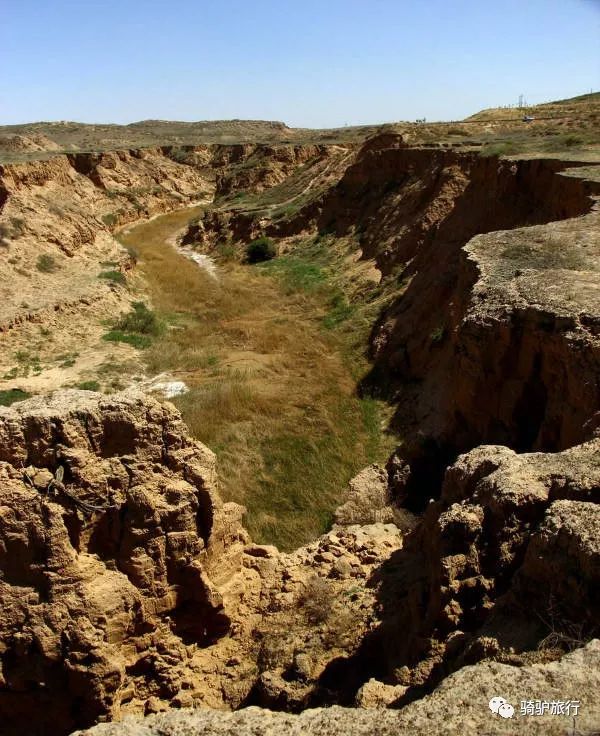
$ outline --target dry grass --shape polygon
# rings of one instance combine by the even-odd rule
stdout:
[[[322,533],[330,522],[332,514],[349,479],[364,465],[384,458],[391,442],[383,440],[377,405],[371,400],[360,400],[355,393],[355,383],[336,334],[322,325],[328,304],[321,293],[291,289],[275,276],[268,277],[257,267],[222,263],[218,282],[165,242],[198,212],[189,210],[174,213],[140,226],[120,239],[139,252],[140,264],[150,287],[153,306],[169,326],[144,353],[153,374],[168,370],[189,384],[191,391],[175,400],[193,434],[217,453],[222,496],[247,505],[247,526],[256,540],[291,549]]]

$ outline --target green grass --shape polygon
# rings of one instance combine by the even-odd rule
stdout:
[[[24,400],[32,395],[27,392],[20,389],[11,389],[7,390],[0,390],[0,405],[5,406],[9,406],[15,403]]]
[[[93,380],[86,380],[88,381],[83,381],[77,384],[76,387],[81,390],[94,391],[96,392],[100,390],[100,382]]]
[[[145,335],[136,334],[132,333],[128,333],[118,329],[113,329],[103,335],[103,340],[110,342],[124,343],[132,346],[138,349],[144,349],[149,348],[152,343],[152,339]]]
[[[328,329],[333,329],[352,317],[356,311],[356,306],[349,303],[347,298],[342,292],[338,292],[333,295],[328,304],[328,312],[323,319],[323,325]]]
[[[108,270],[100,273],[98,277],[102,279],[106,280],[112,283],[116,284],[125,285],[126,281],[125,275],[121,271],[115,270]]]
[[[381,402],[357,397],[356,382],[366,368],[363,357],[369,327],[378,304],[357,307],[346,294],[335,272],[342,271],[349,252],[331,257],[335,239],[328,236],[305,241],[295,252],[252,267],[235,261],[223,262],[218,283],[172,248],[165,248],[165,241],[195,214],[187,211],[161,217],[120,236],[121,241],[139,250],[141,267],[149,285],[152,302],[162,320],[177,328],[162,331],[143,355],[149,373],[169,372],[182,374],[191,391],[173,399],[193,435],[217,453],[222,498],[242,503],[249,510],[245,521],[257,541],[291,549],[310,540],[326,529],[350,479],[369,462],[384,461],[396,440],[381,429],[387,411]]]
[[[162,325],[157,315],[142,302],[137,301],[132,303],[132,308],[130,312],[123,314],[115,326],[115,328],[122,331],[144,335],[158,336],[162,330]]]
[[[293,255],[285,255],[258,266],[263,273],[278,278],[284,290],[288,294],[299,291],[311,293],[317,292],[327,282],[327,274],[319,265],[305,258]]]
[[[432,343],[438,343],[442,341],[445,335],[445,327],[442,325],[438,325],[440,326],[435,327],[430,334],[430,339]]]

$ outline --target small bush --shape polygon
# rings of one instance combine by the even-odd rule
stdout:
[[[304,612],[309,621],[314,624],[323,623],[329,618],[332,608],[333,600],[331,586],[326,580],[314,574],[307,582],[304,591],[300,600]]]
[[[101,220],[102,218],[103,223],[109,227],[110,227],[114,226],[117,222],[117,216],[113,213],[108,213],[103,215],[102,214]]]
[[[142,302],[133,302],[131,312],[122,315],[110,331],[103,336],[103,340],[114,342],[123,342],[139,349],[144,349],[150,346],[152,342],[152,337],[159,335],[162,330],[162,325],[155,313]]]
[[[151,335],[155,336],[161,333],[161,325],[159,320],[155,313],[151,310],[142,302],[133,302],[132,309],[129,313],[122,315],[120,319],[114,327],[119,330],[145,335]]]
[[[110,270],[108,271],[104,271],[99,274],[99,278],[109,281],[115,284],[126,284],[126,279],[123,273],[117,270]]]
[[[275,246],[271,239],[267,237],[261,237],[248,244],[246,248],[246,259],[248,263],[255,264],[273,259],[278,254]]]
[[[103,338],[105,341],[126,343],[138,349],[144,349],[149,347],[152,341],[148,336],[135,334],[126,333],[118,329],[114,329],[105,334]]]
[[[22,218],[11,217],[11,223],[13,227],[13,237],[17,237],[23,234],[25,222]]]
[[[480,156],[487,157],[497,156],[499,157],[514,154],[516,151],[516,147],[512,141],[507,141],[502,143],[487,144],[480,150]]]
[[[9,406],[16,402],[21,401],[29,397],[30,394],[20,389],[9,389],[0,391],[0,405],[5,406]]]
[[[173,148],[170,153],[170,158],[174,161],[181,164],[185,164],[189,162],[190,158],[190,152],[182,148]]]
[[[38,257],[36,264],[37,270],[43,273],[51,273],[56,271],[59,267],[54,258],[54,257],[48,254],[43,254]]]
[[[82,390],[93,391],[100,391],[100,385],[98,381],[93,380],[89,380],[78,383],[76,387]]]
[[[445,335],[445,330],[444,326],[439,326],[433,329],[430,335],[430,339],[432,343],[437,343],[442,341]]]

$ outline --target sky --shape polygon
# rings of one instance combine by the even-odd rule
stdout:
[[[161,0],[0,0],[0,124],[58,120],[125,123],[146,119],[190,120],[247,119],[281,120],[294,127],[326,127],[407,120],[455,120],[484,108],[517,103],[520,93],[532,104],[600,90],[600,0]]]

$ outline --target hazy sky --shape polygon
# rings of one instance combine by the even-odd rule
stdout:
[[[486,107],[515,103],[522,92],[531,104],[600,89],[600,0],[161,0],[2,0],[0,19],[0,124],[41,120],[75,120],[87,122],[130,122],[147,118],[193,120],[238,118],[282,120],[293,126],[322,127],[416,119],[458,119]]]

